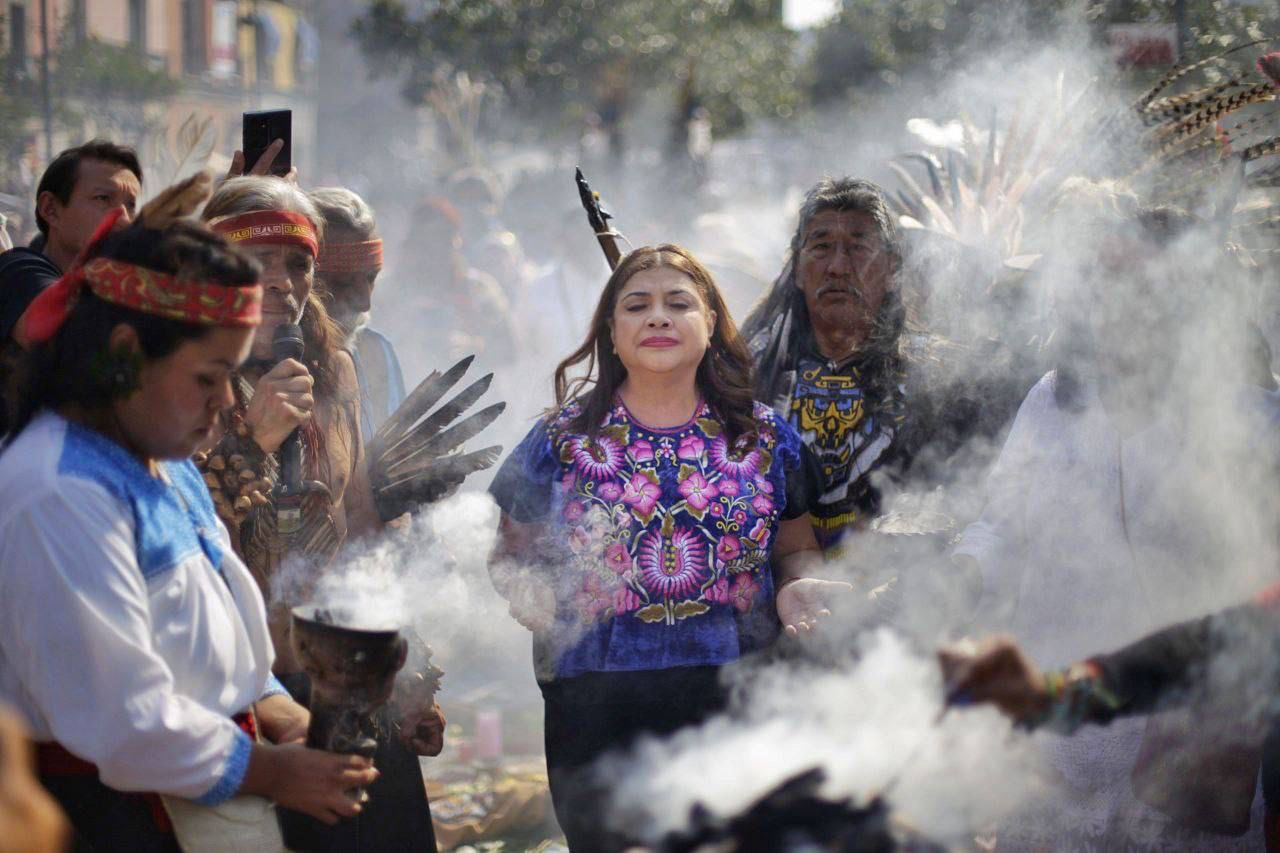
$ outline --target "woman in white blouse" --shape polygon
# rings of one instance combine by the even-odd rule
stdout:
[[[207,196],[208,180],[203,175],[163,194],[129,227],[112,231],[123,211],[110,213],[81,260],[30,305],[14,332],[27,354],[8,396],[14,430],[0,454],[0,700],[15,706],[35,736],[41,779],[66,811],[81,842],[99,850],[175,850],[191,813],[255,795],[331,822],[361,809],[345,792],[377,778],[368,760],[303,748],[308,716],[271,677],[272,651],[261,594],[233,550],[189,455],[212,436],[220,410],[232,403],[229,375],[246,356],[262,303],[257,266],[198,225],[179,219]]]

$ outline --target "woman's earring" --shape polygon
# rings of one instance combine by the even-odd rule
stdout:
[[[120,345],[100,355],[95,359],[92,369],[97,383],[106,389],[112,398],[126,397],[140,388],[140,376],[142,365],[142,355],[135,348],[124,345]]]

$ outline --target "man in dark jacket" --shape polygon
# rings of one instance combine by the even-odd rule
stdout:
[[[18,318],[38,293],[58,279],[87,242],[106,213],[117,207],[125,209],[119,223],[126,226],[133,216],[141,187],[142,169],[133,149],[96,138],[80,146],[62,151],[47,168],[38,185],[35,212],[40,233],[29,247],[17,247],[0,254],[0,341],[7,341]]]

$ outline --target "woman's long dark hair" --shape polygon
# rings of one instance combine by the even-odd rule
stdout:
[[[555,392],[557,409],[578,398],[582,411],[569,425],[573,431],[595,437],[627,373],[615,351],[610,326],[619,294],[630,278],[641,271],[668,267],[689,276],[705,306],[716,314],[708,350],[697,370],[696,387],[724,427],[730,444],[757,431],[759,425],[754,415],[752,361],[712,275],[689,251],[672,243],[640,248],[628,254],[614,271],[600,296],[586,341],[558,365],[555,372]],[[586,373],[570,381],[570,371],[585,361]]]
[[[74,403],[93,411],[109,405],[119,394],[102,370],[103,360],[109,357],[109,338],[116,325],[127,324],[136,331],[144,362],[159,359],[171,354],[182,342],[203,337],[211,327],[171,320],[110,303],[94,295],[86,285],[62,327],[51,340],[18,354],[5,381],[8,436],[16,436],[40,410]],[[228,246],[223,238],[190,221],[176,221],[159,231],[136,225],[109,235],[92,251],[89,258],[104,257],[191,279],[231,286],[252,286],[258,282],[260,269],[256,262]]]

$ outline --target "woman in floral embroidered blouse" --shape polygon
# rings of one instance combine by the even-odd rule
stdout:
[[[504,514],[492,574],[514,617],[535,633],[536,670],[546,703],[546,743],[553,798],[572,849],[611,850],[624,842],[600,831],[596,786],[577,773],[600,754],[646,732],[664,734],[707,717],[724,705],[717,669],[771,643],[780,632],[808,631],[823,613],[822,596],[844,585],[804,577],[807,566],[821,560],[807,514],[816,476],[797,433],[782,419],[751,398],[751,361],[708,270],[679,246],[638,249],[623,260],[604,289],[587,341],[556,369],[557,410],[538,423],[503,465],[490,489]],[[585,361],[587,377],[570,384],[567,373]]]

